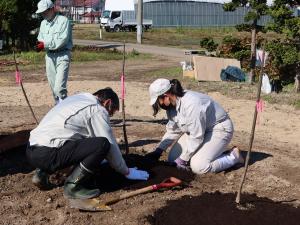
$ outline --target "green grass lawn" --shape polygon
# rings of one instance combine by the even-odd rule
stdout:
[[[200,45],[200,39],[207,37],[212,37],[217,44],[221,43],[223,39],[226,35],[232,35],[235,37],[240,37],[242,38],[247,37],[251,38],[250,32],[238,32],[234,27],[208,28],[189,28],[180,27],[176,28],[153,28],[143,33],[143,43],[148,44],[162,46],[171,46],[181,48],[186,48],[197,49],[201,48]],[[73,28],[73,38],[77,39],[94,40],[99,40],[99,24],[75,24]],[[102,40],[107,41],[124,41],[131,43],[136,43],[136,32],[108,32],[102,31]],[[261,34],[260,32],[259,36],[263,36],[269,39],[277,38],[279,35],[269,32],[271,33]]]
[[[75,46],[72,52],[72,63],[84,62],[87,61],[118,60],[122,60],[123,56],[123,53],[117,50],[113,49],[114,50],[106,49],[95,49],[89,50],[83,47]],[[45,62],[45,52],[40,52],[30,51],[28,52],[24,52],[16,53],[16,60],[22,65],[22,69],[31,70],[43,67]],[[134,50],[133,52],[126,53],[126,60],[132,60],[138,57],[140,59],[147,59],[152,57],[148,54],[142,54]],[[0,55],[0,61],[6,60],[9,61],[13,61],[13,54]],[[4,66],[0,67],[0,72],[10,71],[15,70],[14,64],[9,66]]]
[[[220,29],[212,28],[199,29],[193,28],[181,28],[154,28],[147,31],[143,33],[143,43],[164,46],[174,46],[184,48],[200,48],[200,39],[209,36],[214,38],[216,42],[220,42],[224,36],[224,34],[234,34],[238,33],[235,29],[231,27],[227,28],[218,28]],[[99,40],[99,24],[75,24],[73,30],[73,37],[76,39]],[[136,41],[136,32],[108,32],[102,31],[102,36],[103,40],[110,41],[121,41],[125,40],[126,42],[135,43]]]

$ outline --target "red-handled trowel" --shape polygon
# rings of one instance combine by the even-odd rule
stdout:
[[[98,198],[88,199],[69,199],[70,207],[79,209],[83,211],[104,211],[113,210],[109,206],[121,200],[141,194],[146,193],[153,191],[159,190],[165,188],[169,188],[182,185],[182,181],[174,177],[171,177],[158,184],[156,184],[139,189],[129,192],[123,194],[119,196],[105,202],[101,202]]]

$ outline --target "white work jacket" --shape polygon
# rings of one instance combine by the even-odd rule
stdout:
[[[49,111],[39,124],[38,127],[31,131],[29,140],[31,145],[45,146],[49,147],[58,148],[62,146],[65,142],[70,140],[72,141],[94,137],[106,137],[112,146],[107,156],[107,160],[114,169],[120,173],[125,174],[128,172],[128,168],[123,158],[111,128],[109,116],[107,110],[102,106],[100,104],[96,96],[89,93],[83,93],[68,97]]]
[[[207,130],[213,128],[213,126],[220,122],[224,121],[225,119],[229,118],[227,114],[223,108],[216,102],[207,95],[200,93],[192,91],[186,90],[183,97],[177,97],[176,104],[176,109],[175,107],[171,109],[167,110],[167,116],[169,120],[166,126],[166,132],[158,146],[160,148],[166,150],[177,137],[182,133],[188,134],[187,147],[187,151],[181,153],[180,158],[188,162],[193,155],[200,147],[204,139],[205,133]]]

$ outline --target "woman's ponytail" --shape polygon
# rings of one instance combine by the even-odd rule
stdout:
[[[177,79],[174,79],[170,80],[171,85],[171,89],[168,92],[175,95],[175,96],[182,97],[184,96],[184,91],[181,85],[180,81],[177,80]]]

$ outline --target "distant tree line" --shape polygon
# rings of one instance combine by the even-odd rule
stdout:
[[[37,4],[39,0],[0,0],[0,39],[2,39],[4,44],[3,48],[7,49],[13,46],[23,50],[28,50],[33,47],[36,40],[36,36],[31,32],[39,26],[39,20],[35,14],[34,14],[37,8]]]

